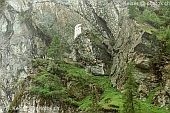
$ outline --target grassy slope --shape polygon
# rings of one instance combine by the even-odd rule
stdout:
[[[121,93],[114,88],[112,86],[109,76],[94,76],[86,73],[84,69],[80,65],[76,64],[71,64],[62,62],[61,64],[60,62],[58,69],[66,72],[64,76],[67,77],[74,79],[76,82],[76,78],[78,81],[82,81],[82,83],[78,85],[80,85],[94,83],[99,85],[103,87],[104,91],[97,102],[99,109],[108,110],[115,110],[115,109],[121,112],[123,104],[122,95]],[[68,97],[66,100],[70,103],[75,105],[78,106],[77,110],[83,110],[88,111],[92,109],[92,95],[90,94],[81,100],[76,100],[78,99]],[[150,103],[150,98],[152,98],[152,92],[146,101],[144,101],[138,100],[140,104],[141,108],[140,108],[141,113],[168,113],[168,111],[162,108],[160,108],[151,104]],[[42,62],[43,63],[49,64],[45,61],[38,61],[38,64],[37,62],[34,64],[44,65],[40,63]]]

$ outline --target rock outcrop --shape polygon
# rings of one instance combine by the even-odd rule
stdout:
[[[92,73],[94,75],[109,75],[110,73],[110,67],[112,62],[111,61],[112,59],[111,54],[110,54],[106,45],[104,45],[102,41],[103,41],[99,34],[96,32],[89,31],[85,31],[79,35],[74,41],[73,49],[73,53],[76,61],[79,62],[80,62],[86,67],[86,71],[89,73]]]

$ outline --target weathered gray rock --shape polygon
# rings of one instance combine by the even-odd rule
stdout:
[[[73,52],[74,55],[75,53],[75,61],[80,62],[85,65],[86,71],[86,72],[91,73],[94,75],[108,75],[110,74],[110,70],[111,56],[109,52],[107,47],[102,42],[103,39],[98,36],[95,32],[89,31],[85,31],[77,37],[74,41]]]
[[[29,93],[27,94],[23,94],[18,100],[19,102],[19,99],[21,104],[19,106],[15,106],[11,108],[13,109],[11,110],[16,111],[20,113],[45,113],[45,112],[52,113],[59,113],[60,108],[58,108],[60,107],[56,105],[58,104],[51,101],[53,100],[44,100],[38,97],[33,95],[29,95]]]
[[[111,71],[112,76],[113,74],[112,80],[113,86],[118,88],[119,90],[123,90],[123,86],[125,82],[126,79],[125,72],[126,67],[129,61],[133,60],[135,63],[135,71],[134,75],[136,79],[136,80],[139,84],[140,85],[144,85],[148,86],[145,92],[148,91],[150,92],[153,89],[160,83],[156,82],[158,79],[157,74],[156,76],[153,70],[154,70],[154,68],[152,60],[153,57],[151,56],[154,56],[160,52],[158,46],[159,48],[159,42],[154,38],[149,38],[150,34],[139,28],[140,25],[136,25],[136,23],[132,21],[127,18],[125,18],[121,21],[123,22],[121,28],[122,28],[120,32],[119,37],[116,38],[116,43],[114,46],[115,50],[117,50],[117,53],[115,53],[113,59],[113,63]],[[147,94],[143,93],[147,96],[145,98],[147,97],[148,93]]]
[[[169,94],[170,96],[170,64],[168,63],[167,63],[162,70],[163,73],[162,78],[164,85],[160,86],[160,87],[155,93],[155,95],[153,99],[153,103],[158,106],[162,107],[166,107],[168,108],[170,101]]]
[[[32,38],[32,33],[28,28],[25,23],[21,24],[21,19],[20,21],[19,15],[8,3],[6,6],[6,9],[2,9],[4,10],[4,12],[0,14],[1,19],[0,20],[1,25],[2,25],[0,29],[0,46],[1,44],[0,51],[1,55],[0,68],[0,81],[1,89],[0,87],[1,92],[4,92],[1,96],[3,103],[0,104],[4,107],[5,107],[9,105],[9,101],[10,103],[12,100],[12,96],[14,93],[13,89],[13,85],[18,81],[28,76],[30,65],[31,67],[30,62],[32,58],[32,42],[33,36]]]

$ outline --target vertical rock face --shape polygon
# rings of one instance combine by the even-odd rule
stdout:
[[[9,4],[4,4],[7,6],[1,10],[3,10],[0,15],[1,30],[0,31],[0,46],[1,44],[0,51],[1,55],[0,68],[0,81],[1,89],[0,87],[1,92],[0,96],[1,104],[4,107],[8,106],[9,102],[13,101],[12,100],[12,97],[14,93],[13,89],[13,85],[18,81],[28,76],[30,66],[30,62],[33,56],[32,54],[33,44],[33,33],[28,27],[26,23],[22,23],[18,12]]]
[[[143,95],[147,95],[150,90],[158,85],[153,83],[158,79],[156,75],[154,75],[152,63],[150,56],[158,52],[157,47],[157,41],[148,38],[149,34],[139,28],[139,27],[134,21],[127,19],[127,8],[120,5],[123,0],[115,2],[111,0],[46,0],[6,0],[0,11],[0,83],[0,111],[4,111],[1,108],[10,104],[16,92],[13,86],[22,79],[27,77],[32,72],[31,60],[36,57],[46,58],[46,52],[53,36],[57,34],[61,37],[62,43],[65,44],[70,53],[74,50],[74,54],[67,56],[79,62],[85,62],[87,71],[97,75],[113,75],[112,80],[113,86],[114,86],[121,90],[126,78],[122,74],[124,71],[128,62],[132,59],[136,62],[136,75],[137,81],[140,85],[139,89]],[[74,29],[76,25],[82,23],[82,33],[74,39]],[[112,61],[112,65],[111,69],[108,68],[110,63]],[[145,87],[145,91],[141,89]],[[169,85],[168,80],[166,85]],[[150,88],[147,87],[149,83]]]

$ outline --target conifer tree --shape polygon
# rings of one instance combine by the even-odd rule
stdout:
[[[137,86],[138,88],[136,81],[135,83],[135,79],[133,75],[134,71],[134,63],[131,61],[128,65],[126,70],[126,74],[127,78],[124,88],[125,91],[123,95],[124,102],[123,107],[123,113],[136,113],[135,110],[136,112],[135,106],[139,105],[138,104],[134,98],[134,97],[137,93]]]
[[[98,113],[99,112],[98,109],[98,97],[99,99],[97,92],[98,94],[96,87],[96,85],[94,84],[92,84],[92,106],[91,113]]]
[[[47,56],[53,58],[55,60],[61,60],[62,52],[62,48],[60,39],[57,35],[55,36],[54,36],[50,45],[50,47],[48,51]]]

